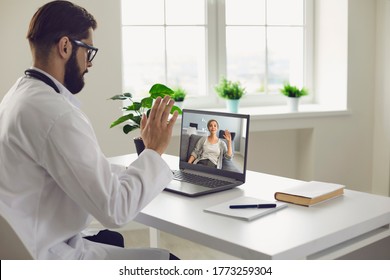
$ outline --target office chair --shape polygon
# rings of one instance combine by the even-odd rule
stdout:
[[[223,130],[219,130],[219,133],[218,138],[224,139],[224,138],[223,136],[225,131]],[[230,132],[232,140],[233,142],[236,134],[235,132],[234,132]]]
[[[32,256],[25,246],[24,244],[8,222],[4,217],[0,215],[0,260],[33,260]]]

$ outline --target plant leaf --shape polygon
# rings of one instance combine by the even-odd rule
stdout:
[[[126,111],[138,111],[142,106],[143,105],[139,102],[132,102],[134,103],[125,108]]]
[[[154,84],[149,91],[150,95],[151,93],[152,98],[156,98],[159,96],[163,97],[166,95],[167,95],[171,96],[174,92],[173,90],[166,86],[162,84],[156,83],[158,84]]]
[[[299,88],[288,83],[285,83],[283,87],[280,91],[282,94],[288,97],[300,97],[304,96],[308,94],[307,89],[304,88],[300,89]]]
[[[160,93],[151,93],[150,96],[152,99],[156,99],[158,97],[165,98],[163,97],[167,95],[168,94]]]
[[[123,131],[126,135],[127,134],[132,131],[139,128],[138,126],[134,125],[127,124],[123,127]]]
[[[215,89],[217,93],[221,98],[230,99],[240,99],[245,93],[245,88],[241,86],[240,82],[239,81],[235,82],[228,80],[224,77],[222,77],[219,83],[215,88]]]
[[[148,109],[146,113],[146,116],[149,117],[151,110],[152,109]]]
[[[153,98],[151,97],[147,97],[143,99],[142,98],[141,103],[142,107],[149,108],[151,108],[153,103]]]
[[[174,105],[171,110],[170,113],[171,114],[173,114],[176,110],[180,116],[182,113],[182,111],[178,106]]]
[[[124,97],[121,93],[121,95],[116,95],[108,99],[115,100],[124,100],[128,98]]]
[[[127,114],[129,115],[125,115],[120,117],[110,125],[110,129],[111,128],[118,125],[118,124],[122,123],[126,121],[134,118],[134,115],[132,114]]]
[[[132,94],[130,93],[122,93],[124,94],[115,95],[112,97],[108,99],[115,100],[125,100],[131,98],[132,98]]]
[[[183,88],[179,87],[175,89],[173,94],[171,96],[172,99],[174,99],[174,101],[179,101],[177,102],[184,101],[185,98],[187,94],[185,90]]]
[[[142,117],[141,115],[137,115],[133,117],[132,120],[132,121],[138,125],[139,128],[140,126],[140,124]]]

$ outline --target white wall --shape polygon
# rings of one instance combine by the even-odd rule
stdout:
[[[349,114],[341,116],[304,118],[292,120],[254,119],[252,127],[249,145],[250,152],[248,166],[253,170],[308,180],[322,180],[346,184],[348,188],[385,195],[389,195],[389,158],[388,141],[390,117],[386,109],[389,104],[388,90],[389,86],[386,77],[390,77],[389,69],[383,61],[389,61],[389,22],[390,16],[388,0],[343,0],[348,8],[348,37],[344,38],[347,60],[334,59],[335,71],[339,71],[339,84],[343,85],[340,90],[348,91],[348,99],[343,102],[348,104]],[[130,138],[136,134],[124,136],[119,128],[108,129],[110,122],[119,115],[119,104],[106,98],[121,92],[120,0],[104,1],[78,0],[74,2],[86,7],[97,18],[99,26],[95,33],[95,45],[99,47],[99,52],[94,62],[94,66],[86,77],[87,86],[79,96],[84,110],[90,118],[102,148],[108,157],[135,151]],[[0,74],[0,99],[14,82],[31,63],[27,40],[25,36],[31,16],[44,1],[0,0]],[[321,73],[318,67],[315,74],[318,89],[323,94],[330,93],[324,102],[328,102],[332,92],[332,80],[327,79]],[[318,37],[317,62],[321,62],[320,49],[328,50],[338,43],[329,36],[326,41],[324,37]],[[340,0],[316,0],[316,8],[332,13],[330,4]],[[174,137],[167,152],[177,154],[179,139]],[[321,17],[316,16],[316,28],[325,28],[321,23]],[[280,126],[281,121],[286,129],[271,129]]]
[[[119,114],[120,103],[106,100],[115,94],[121,93],[122,89],[121,68],[121,56],[120,1],[101,1],[79,0],[74,2],[84,7],[95,16],[98,22],[98,27],[94,35],[94,44],[99,47],[99,51],[91,69],[85,77],[86,81],[86,86],[84,91],[77,96],[82,101],[82,107],[91,120],[102,148],[107,156],[121,154],[134,151],[132,143],[124,137],[119,129],[109,129],[110,124]],[[32,62],[26,34],[31,17],[39,7],[49,1],[39,0],[30,1],[16,0],[0,0],[0,62],[0,71],[1,75],[0,86],[0,100],[17,78],[23,74],[24,70],[31,66]],[[129,149],[125,150],[128,145]]]
[[[390,109],[390,78],[390,23],[390,1],[386,0],[379,0],[377,7],[377,31],[376,36],[377,40],[376,53],[376,91],[374,116],[375,120],[374,125],[373,176],[372,187],[373,185],[373,192],[385,194],[388,189],[389,184],[390,166],[389,158],[390,150]]]

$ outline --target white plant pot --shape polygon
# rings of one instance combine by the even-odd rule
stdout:
[[[227,111],[233,113],[238,113],[239,103],[239,99],[227,99],[226,102],[227,107]]]
[[[287,97],[287,104],[290,112],[298,112],[299,106],[299,98],[295,97]]]

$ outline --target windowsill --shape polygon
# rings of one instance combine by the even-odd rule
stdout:
[[[316,104],[303,104],[299,106],[299,112],[290,112],[287,106],[274,106],[252,107],[248,107],[240,108],[239,113],[246,114],[250,114],[252,119],[281,119],[302,118],[325,117],[347,115],[351,113],[346,109],[342,109],[328,106],[324,106]]]
[[[341,109],[336,107],[326,106],[315,104],[300,104],[298,112],[290,112],[286,105],[282,106],[245,107],[239,108],[239,114],[250,114],[250,131],[269,131],[276,130],[297,129],[312,128],[316,126],[316,120],[319,118],[338,117],[349,116],[351,112],[347,109]],[[180,121],[178,121],[175,126],[173,135],[179,135],[180,127]],[[208,108],[203,110],[211,111],[226,112],[225,108]]]

